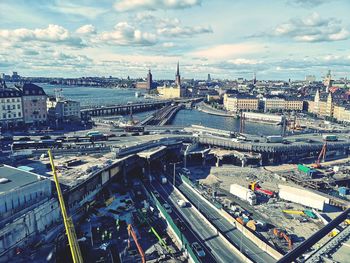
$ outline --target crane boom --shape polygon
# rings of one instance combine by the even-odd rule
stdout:
[[[70,247],[72,258],[74,263],[83,263],[83,259],[77,239],[75,230],[72,218],[67,215],[67,213],[63,197],[55,167],[51,150],[48,150],[48,153],[52,170],[55,184],[58,196],[60,207],[68,240]]]
[[[137,240],[137,237],[135,233],[131,224],[129,224],[128,227],[128,233],[130,238],[130,234],[131,235],[135,243],[140,254],[142,259],[142,263],[145,263],[146,262],[145,258],[145,254],[142,248]]]

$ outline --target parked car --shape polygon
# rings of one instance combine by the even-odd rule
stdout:
[[[186,207],[187,203],[186,201],[180,199],[178,200],[177,201],[178,206],[182,208]]]
[[[164,203],[163,206],[165,209],[167,213],[172,213],[172,209],[170,205],[168,203]]]
[[[198,242],[193,242],[191,246],[194,251],[197,255],[197,256],[201,258],[204,257],[205,257],[206,253],[205,255],[205,252],[201,246]]]
[[[157,191],[153,191],[154,196],[157,198],[161,197],[160,196],[159,192]]]

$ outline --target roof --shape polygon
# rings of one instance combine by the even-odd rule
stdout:
[[[21,92],[15,89],[6,88],[4,89],[0,89],[0,98],[8,98],[21,97]]]
[[[0,166],[0,181],[5,181],[2,183],[0,183],[0,194],[16,189],[23,187],[27,185],[32,184],[42,179],[39,175],[29,172],[13,167],[5,165],[2,166]],[[7,183],[6,179],[8,179]]]
[[[22,86],[23,96],[44,95],[46,95],[46,94],[42,87],[36,85],[31,83],[26,83]]]

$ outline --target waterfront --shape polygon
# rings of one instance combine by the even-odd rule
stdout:
[[[50,96],[55,94],[55,89],[62,89],[63,96],[69,99],[75,100],[80,102],[82,107],[89,106],[98,106],[116,104],[121,104],[131,102],[143,101],[146,99],[143,97],[135,98],[135,91],[143,93],[145,92],[141,90],[129,89],[124,89],[95,87],[75,86],[56,85],[44,84],[39,84],[45,91]]]
[[[117,104],[139,101],[145,101],[144,97],[135,98],[135,92],[141,90],[129,89],[113,89],[107,88],[85,87],[41,84],[47,94],[53,95],[55,89],[62,89],[64,96],[70,99],[79,101],[83,107],[86,106],[98,106],[112,104]],[[202,125],[214,128],[229,130],[234,131],[239,131],[240,120],[229,117],[225,117],[212,115],[196,110],[180,110],[175,117],[172,123],[173,125],[188,126],[193,124]],[[281,126],[252,122],[246,121],[245,130],[246,133],[261,135],[277,135],[281,133]],[[136,119],[141,120],[149,114],[154,113],[152,112],[134,114]]]
[[[196,110],[180,110],[175,117],[172,123],[173,125],[188,126],[193,124],[207,126],[213,128],[229,130],[234,131],[239,131],[240,120],[232,117],[224,117],[220,116],[212,115]],[[281,126],[253,122],[245,121],[245,132],[247,133],[259,135],[279,135],[281,132]]]

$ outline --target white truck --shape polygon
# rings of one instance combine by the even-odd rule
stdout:
[[[162,175],[161,177],[160,175],[160,180],[162,184],[166,184],[167,182],[167,178],[166,177]]]
[[[231,184],[230,187],[230,193],[239,198],[243,200],[248,202],[251,205],[255,205],[257,201],[255,193],[251,190],[240,185],[236,184]]]

